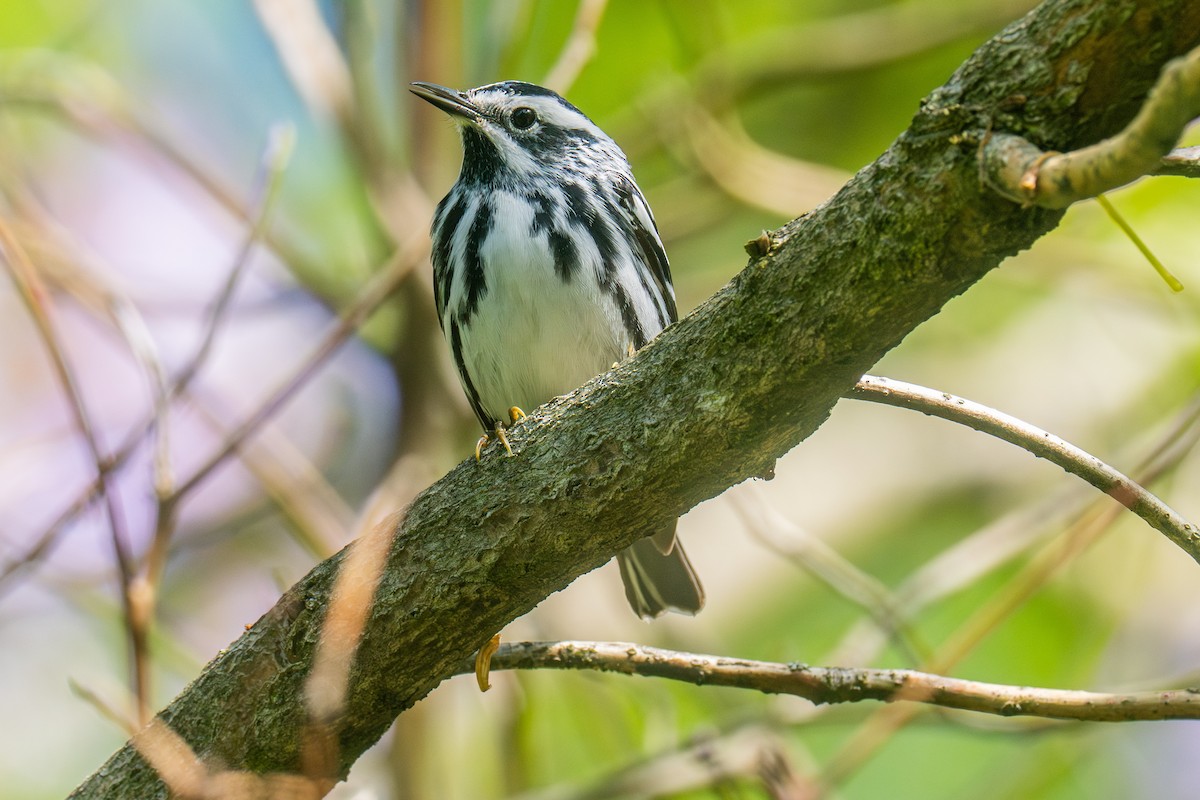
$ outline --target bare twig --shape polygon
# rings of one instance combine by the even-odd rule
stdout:
[[[333,118],[344,129],[352,129],[355,116],[354,96],[350,72],[337,43],[325,22],[318,3],[313,0],[254,0],[253,6],[265,31],[271,40],[293,85],[315,117]]]
[[[947,3],[936,0],[910,0],[832,16],[793,27],[768,26],[760,36],[745,38],[703,60],[696,72],[694,83],[698,87],[724,86],[730,93],[720,99],[730,100],[752,90],[767,90],[781,85],[795,86],[797,81],[878,67],[980,32],[990,33],[1036,5],[1029,0],[996,0],[980,3]]]
[[[878,629],[915,665],[922,662],[926,648],[918,641],[895,595],[881,582],[856,567],[825,542],[801,529],[777,511],[766,496],[752,484],[747,484],[725,495],[739,517],[752,535],[767,548],[793,562],[820,580],[840,595],[865,610]],[[742,495],[753,495],[753,502]]]
[[[1089,548],[1112,524],[1120,515],[1120,507],[1111,504],[1102,509],[1094,507],[1068,528],[1066,535],[1051,543],[1032,558],[1014,578],[1005,583],[1001,590],[961,625],[924,664],[924,670],[940,673],[948,672],[1050,580],[1060,570]],[[916,718],[915,706],[896,706],[880,710],[829,760],[822,774],[821,786],[827,788],[841,783],[898,732]],[[1151,456],[1143,471],[1143,480],[1152,480],[1175,463],[1197,443],[1196,421],[1200,403],[1192,402],[1177,424]],[[931,570],[928,564],[921,572],[927,573]]]
[[[317,370],[357,328],[366,317],[385,300],[425,256],[428,244],[426,239],[417,236],[395,255],[335,324],[312,356],[249,420],[227,434],[225,445],[197,472],[168,496],[168,514],[173,513],[171,497],[183,495],[240,446],[241,438],[271,416],[285,400]],[[98,479],[81,492],[80,496],[53,521],[20,556],[13,558],[0,569],[0,587],[48,555],[73,520],[101,496],[104,484]],[[150,423],[136,430],[109,459],[112,468],[123,465],[136,450]],[[323,553],[330,544],[327,540],[317,548]],[[159,514],[165,525],[168,520],[167,514]]]
[[[1111,496],[1200,562],[1200,531],[1142,486],[1097,458],[1051,434],[1008,415],[965,399],[911,384],[868,375],[863,377],[847,396],[916,410],[962,424],[1017,445],[1079,477]]]
[[[155,435],[155,493],[159,499],[170,498],[172,485],[167,449],[167,402],[184,392],[206,360],[239,281],[245,270],[255,243],[264,233],[268,216],[291,151],[293,132],[290,126],[279,126],[272,130],[261,160],[249,208],[253,209],[250,228],[235,259],[226,282],[213,304],[201,342],[168,389],[164,371],[151,339],[134,307],[112,291],[92,292],[93,301],[109,313],[151,378],[154,397],[154,412],[142,425],[135,428],[107,459],[108,470],[120,469],[136,451],[147,434]],[[0,584],[43,557],[50,550],[60,533],[103,492],[103,481],[97,480],[37,538],[25,553],[6,564],[0,572]],[[22,198],[22,208],[37,216],[40,227],[65,246],[69,234],[33,204],[33,198]],[[170,530],[171,508],[159,512],[155,540],[165,543],[165,532]],[[150,574],[160,573],[165,555],[165,546],[152,547]]]
[[[5,194],[20,217],[13,224],[26,223],[32,227],[28,233],[15,227],[29,251],[29,259],[36,262],[39,276],[51,287],[56,287],[99,316],[108,317],[146,377],[153,411],[144,425],[145,432],[153,436],[153,469],[156,488],[169,486],[171,476],[169,458],[169,394],[167,374],[155,341],[141,312],[125,293],[101,277],[105,270],[99,257],[84,245],[44,207],[37,195],[22,185],[5,186]],[[108,457],[109,470],[117,470],[125,461],[119,449]]]
[[[685,109],[676,108],[675,113],[659,115],[659,122],[680,135],[663,137],[666,142],[681,138],[689,144],[698,164],[721,189],[743,203],[789,217],[810,209],[829,198],[845,183],[849,175],[841,170],[788,157],[764,147],[753,140],[731,114],[722,122],[698,103]]]
[[[1125,219],[1106,196],[1102,194],[1096,196],[1097,202],[1109,217],[1134,245],[1160,276],[1172,291],[1177,292],[1183,291],[1183,285],[1176,276],[1172,274],[1145,243],[1134,229]]]
[[[573,84],[582,70],[594,55],[596,46],[596,33],[607,5],[607,0],[579,0],[576,15],[572,29],[556,61],[543,80],[542,84],[564,95]]]
[[[125,714],[116,709],[96,692],[72,679],[67,680],[72,693],[94,708],[100,715],[114,724],[128,736],[134,735],[139,726]]]
[[[36,537],[21,554],[11,558],[0,570],[0,598],[15,584],[13,579],[31,568],[51,553],[63,534],[74,520],[91,506],[100,495],[103,488],[101,478],[97,477],[72,504],[56,517],[52,523]]]
[[[1200,691],[1188,689],[1118,694],[1012,686],[959,679],[912,670],[813,667],[804,664],[764,662],[666,650],[629,643],[565,641],[502,644],[492,660],[492,670],[521,669],[561,669],[588,670],[664,678],[700,685],[751,689],[766,693],[795,695],[821,705],[872,700],[887,702],[904,701],[1005,716],[1027,716],[1103,722],[1200,718]],[[458,667],[463,674],[472,671],[473,663]]]
[[[1079,519],[1093,502],[1095,495],[1080,483],[1071,483],[1042,500],[991,523],[931,559],[905,579],[893,592],[900,619],[910,619],[939,600],[965,588],[1032,547],[1052,532],[1071,527],[1069,521]],[[1200,435],[1200,396],[1196,396],[1179,414],[1147,456],[1141,459],[1133,474],[1138,484],[1149,485],[1174,468],[1194,448]],[[874,659],[885,642],[871,622],[864,621],[851,629],[825,659],[834,663],[867,663]]]
[[[183,738],[169,728],[161,719],[155,719],[133,737],[132,742],[142,756],[156,771],[175,797],[185,800],[314,800],[324,797],[332,787],[330,780],[314,781],[306,776],[278,773],[260,774],[244,771],[220,771],[204,763]]]
[[[124,518],[116,493],[110,483],[112,467],[111,459],[103,453],[73,370],[67,361],[65,348],[50,318],[46,305],[49,295],[39,281],[36,270],[21,245],[6,223],[0,220],[0,249],[5,264],[43,340],[77,426],[93,459],[106,512],[118,571],[126,625],[129,636],[132,679],[139,720],[148,720],[150,715],[150,676],[140,599],[136,586],[136,574]]]
[[[294,147],[295,131],[290,124],[276,126],[270,131],[257,174],[250,207],[255,209],[253,219],[222,288],[211,307],[200,343],[171,386],[170,397],[174,398],[184,391],[207,360],[219,329],[225,318],[240,280],[248,266],[253,248],[265,229],[283,175]],[[157,504],[153,537],[145,557],[144,586],[142,593],[147,604],[147,624],[152,620],[162,577],[166,564],[170,540],[176,526],[176,515],[179,496],[170,482],[160,479],[155,482]]]
[[[294,540],[315,559],[329,558],[354,530],[354,512],[309,457],[275,426],[268,422],[259,428],[251,445],[239,448],[239,459],[272,499],[284,520],[289,524]],[[223,421],[235,417],[233,412],[222,407],[219,397],[196,398],[192,396],[198,411],[218,436],[227,437],[230,432]]]
[[[225,319],[236,290],[249,265],[254,248],[264,233],[282,181],[282,177],[288,165],[295,146],[296,131],[291,123],[274,125],[268,132],[267,143],[261,155],[247,206],[249,225],[222,288],[210,306],[201,342],[175,378],[172,387],[172,396],[177,395],[187,388],[210,354],[216,335]]]
[[[427,237],[414,237],[395,253],[381,272],[376,274],[355,300],[341,315],[307,359],[245,420],[231,431],[222,445],[176,489],[175,496],[180,497],[189,493],[240,446],[263,422],[273,416],[354,333],[372,312],[392,294],[411,270],[427,256],[429,244]]]

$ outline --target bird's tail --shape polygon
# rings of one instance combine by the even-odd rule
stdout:
[[[670,529],[640,540],[618,554],[617,559],[627,598],[635,613],[645,620],[655,619],[667,611],[695,615],[702,609],[705,601],[704,591],[691,564],[675,536],[675,522]]]

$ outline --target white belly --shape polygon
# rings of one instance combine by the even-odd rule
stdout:
[[[528,204],[504,195],[493,197],[496,216],[506,215],[505,225],[499,226],[480,251],[488,278],[487,292],[475,310],[462,341],[462,356],[483,408],[493,419],[507,421],[509,408],[516,405],[527,412],[553,398],[573,390],[626,356],[630,343],[614,301],[597,285],[598,268],[585,258],[573,281],[564,281],[556,272],[547,240],[529,237],[532,216]]]

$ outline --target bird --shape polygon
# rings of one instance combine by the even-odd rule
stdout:
[[[463,154],[460,175],[435,210],[431,227],[434,297],[438,316],[466,397],[484,429],[475,458],[494,436],[513,455],[504,429],[534,407],[573,390],[635,352],[678,318],[669,264],[654,218],[622,149],[575,106],[551,89],[521,81],[504,81],[461,91],[426,82],[413,82],[409,91],[451,116],[460,134]],[[651,532],[616,556],[627,599],[637,616],[650,621],[669,611],[692,615],[701,611],[706,597],[696,573],[676,536],[676,520]]]

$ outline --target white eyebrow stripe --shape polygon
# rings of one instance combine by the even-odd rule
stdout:
[[[549,97],[534,97],[530,98],[522,98],[519,103],[514,103],[514,107],[518,105],[528,106],[537,112],[540,120],[546,123],[565,129],[582,129],[599,136],[603,136],[602,132],[581,113],[566,107]]]
[[[501,90],[491,90],[479,93],[473,100],[484,109],[492,109],[507,111],[520,107],[529,107],[536,111],[543,122],[568,130],[583,130],[600,139],[608,139],[607,135],[584,115],[564,105],[555,98],[547,96],[513,96]]]

